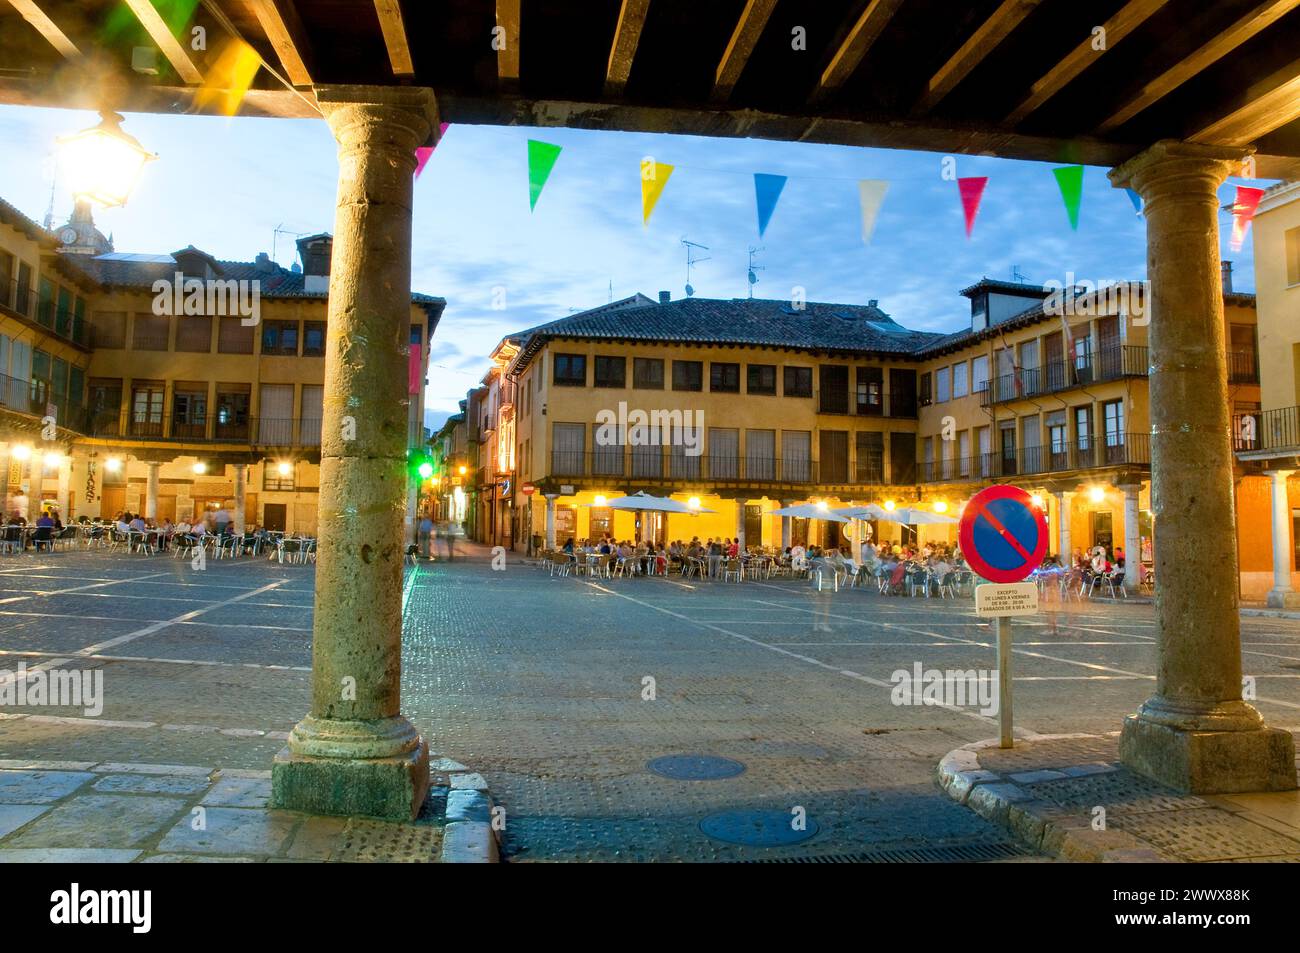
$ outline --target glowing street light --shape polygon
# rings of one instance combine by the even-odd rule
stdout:
[[[459,475],[463,476],[467,474],[468,470],[467,466],[461,465],[458,470]]]
[[[595,506],[600,507],[604,507],[607,502],[607,498],[603,495],[598,494],[594,498],[593,502]]]
[[[120,471],[122,467],[122,463],[121,459],[114,457],[106,458],[105,465],[105,469],[109,472],[115,473]]]
[[[75,198],[90,200],[106,208],[124,205],[135,185],[145,164],[158,157],[145,150],[135,138],[122,131],[120,127],[123,117],[110,110],[102,110],[98,126],[56,140],[60,163],[70,182]]]
[[[896,509],[896,505],[895,501],[891,500],[887,500],[884,504],[884,508],[888,511],[892,511]]]
[[[941,500],[934,502],[933,507],[934,511],[941,514],[945,513],[948,509],[948,505],[946,501]]]
[[[1045,500],[1041,494],[1033,494],[1031,497],[1031,502],[1033,506],[1039,509],[1043,508]]]
[[[56,451],[51,451],[44,454],[43,459],[45,466],[51,468],[56,467],[63,462],[63,455]]]
[[[699,509],[701,505],[701,499],[697,496],[693,496],[688,499],[687,504],[691,509]]]
[[[14,459],[20,461],[25,461],[29,459],[32,451],[30,446],[22,444],[18,444],[12,448],[11,454]]]
[[[195,474],[201,475],[207,473],[207,466],[205,462],[199,461],[194,464],[192,469]]]
[[[1100,503],[1105,500],[1106,492],[1103,486],[1098,485],[1092,487],[1089,491],[1090,500],[1094,503]]]
[[[432,463],[426,460],[419,465],[418,470],[418,474],[422,480],[428,480],[432,477],[434,470]]]
[[[287,461],[278,463],[277,471],[280,476],[288,476],[292,470],[292,465]]]

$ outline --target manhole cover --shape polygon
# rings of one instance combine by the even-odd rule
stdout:
[[[647,763],[648,770],[661,776],[677,780],[716,780],[734,777],[745,771],[745,765],[738,761],[722,757],[699,755],[674,755],[654,759]]]
[[[708,816],[699,823],[700,830],[710,837],[730,844],[761,847],[780,847],[799,843],[812,837],[819,832],[818,822],[805,816],[802,820],[803,829],[795,829],[795,814],[777,811],[730,811]]]

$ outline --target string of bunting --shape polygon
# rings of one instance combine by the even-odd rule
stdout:
[[[561,146],[529,138],[527,144],[530,211],[535,211],[540,196],[563,150]],[[765,173],[753,173],[758,236],[763,237],[788,182],[789,176]],[[641,163],[642,218],[646,226],[676,167],[647,157]],[[861,234],[864,245],[871,242],[877,218],[890,184],[887,179],[857,179],[861,224]],[[1077,231],[1082,200],[1085,166],[1077,164],[1052,169],[1071,229]],[[1240,251],[1264,189],[1236,185],[1236,195],[1231,208],[1233,223],[1231,243],[1233,251]],[[972,236],[975,223],[989,180],[988,176],[956,178],[967,238]],[[1143,200],[1132,188],[1125,190],[1138,216],[1143,214]],[[432,152],[433,147],[417,149],[417,178]],[[441,123],[439,140],[449,125]]]

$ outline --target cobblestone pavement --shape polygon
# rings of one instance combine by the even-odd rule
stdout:
[[[935,766],[947,751],[995,733],[995,725],[972,709],[893,705],[891,676],[896,670],[990,668],[995,662],[989,632],[966,601],[885,598],[864,590],[817,594],[790,580],[730,584],[653,579],[559,579],[511,554],[504,571],[492,571],[483,550],[471,549],[472,558],[408,569],[403,687],[404,709],[439,753],[484,774],[506,815],[504,850],[510,861],[830,859],[904,849],[929,849],[928,859],[976,859],[1008,854],[1009,834],[949,799],[935,782]],[[98,718],[69,708],[0,707],[0,760],[200,766],[208,769],[264,771],[308,703],[313,568],[260,561],[211,561],[202,573],[164,556],[63,552],[0,560],[0,667],[102,668],[107,699]],[[1109,732],[1151,692],[1154,667],[1152,607],[1088,603],[1016,625],[1016,721],[1025,733]],[[1246,671],[1256,677],[1263,714],[1282,728],[1300,723],[1300,622],[1261,618],[1243,621]],[[671,755],[712,756],[741,762],[744,772],[716,780],[671,780],[647,769],[650,760]],[[795,844],[784,819],[807,816],[809,838]],[[782,835],[786,846],[756,847],[728,842]],[[26,821],[7,834],[0,848],[30,832]]]

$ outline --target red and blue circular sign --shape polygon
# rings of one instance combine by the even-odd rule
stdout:
[[[1023,580],[1040,566],[1049,545],[1049,531],[1045,512],[1035,505],[1030,494],[1017,486],[999,485],[982,490],[967,503],[960,522],[958,534],[961,551],[971,569],[980,576],[993,582],[1005,583]]]

